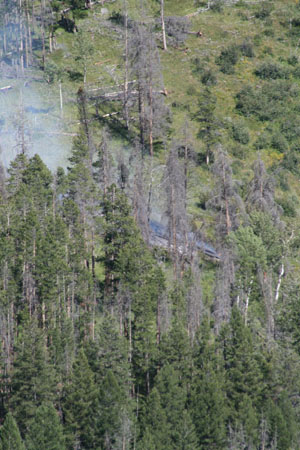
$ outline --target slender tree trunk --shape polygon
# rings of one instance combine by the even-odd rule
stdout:
[[[59,81],[59,88],[60,102],[60,106],[61,118],[63,118],[63,101],[62,88],[62,84],[60,79]]]
[[[152,81],[152,77],[150,77],[149,86],[149,131],[149,149],[150,155],[152,158],[153,154],[153,94]]]
[[[41,5],[41,22],[42,40],[42,68],[44,71],[45,67],[46,54],[45,37],[45,31],[44,14],[45,14],[44,1],[42,0]]]
[[[129,128],[129,124],[128,105],[128,66],[129,62],[128,57],[128,15],[127,4],[127,0],[124,0],[124,7],[125,19],[124,17],[125,23],[124,22],[125,32],[125,61],[124,92],[124,113],[127,130]]]
[[[166,52],[167,51],[167,47],[166,36],[165,28],[164,11],[164,0],[160,0],[161,12],[161,22],[162,32],[163,44],[163,48]]]

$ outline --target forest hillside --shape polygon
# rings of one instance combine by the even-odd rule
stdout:
[[[0,251],[0,449],[33,450],[101,449],[106,450],[216,450],[295,450],[300,449],[300,115],[300,2],[296,0],[0,0]]]

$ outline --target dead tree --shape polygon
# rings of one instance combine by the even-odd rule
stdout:
[[[139,24],[134,24],[132,28],[129,51],[130,79],[137,79],[137,101],[132,99],[133,106],[137,104],[139,123],[140,141],[143,154],[147,148],[151,156],[153,155],[154,143],[155,139],[161,136],[166,126],[166,119],[168,115],[168,111],[164,104],[164,101],[161,92],[165,92],[160,65],[159,56],[155,40],[154,34],[150,26]]]
[[[212,198],[207,202],[207,206],[213,208],[217,213],[217,224],[216,228],[219,240],[223,238],[238,227],[241,215],[245,215],[245,211],[243,202],[237,191],[237,188],[232,176],[231,164],[228,155],[219,143],[215,151],[215,161],[212,167],[212,171],[215,179],[215,187]]]
[[[179,253],[183,254],[187,254],[188,240],[187,236],[188,231],[185,195],[184,172],[184,168],[178,157],[178,147],[173,143],[167,160],[164,178],[165,178],[166,204],[166,213],[168,218],[169,238],[170,251],[173,257],[174,265],[174,271],[178,276],[178,265],[179,261],[178,257]]]

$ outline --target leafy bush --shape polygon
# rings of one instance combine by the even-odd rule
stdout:
[[[217,84],[217,78],[214,72],[210,69],[204,71],[201,77],[201,82],[205,85],[211,86]]]
[[[266,28],[263,32],[264,35],[270,37],[274,37],[275,33],[274,35],[274,30],[271,28]],[[270,53],[271,54],[273,54],[272,50]],[[272,25],[271,23],[270,26]]]
[[[237,123],[232,125],[232,133],[234,140],[240,143],[245,145],[249,143],[250,139],[248,131],[242,124]]]
[[[294,196],[290,197],[287,197],[279,199],[276,200],[278,204],[282,207],[284,215],[288,217],[296,217],[297,215],[296,210],[294,205],[297,204],[298,204],[298,199]]]
[[[240,46],[240,51],[243,56],[249,57],[251,58],[255,56],[254,49],[253,51],[253,46],[249,41],[245,40]]]
[[[271,146],[277,150],[281,152],[286,152],[288,149],[289,148],[287,140],[284,137],[280,132],[278,132],[274,134],[271,139]]]
[[[297,79],[300,79],[300,65],[299,65],[297,66],[296,66],[293,72],[293,76]]]
[[[288,99],[292,97],[295,98],[298,94],[298,92],[294,85],[288,82],[275,80],[265,84],[261,87],[255,89],[251,86],[245,86],[236,96],[236,108],[245,116],[255,115],[262,121],[272,120],[275,118],[280,116],[285,113]]]
[[[276,63],[270,61],[268,62],[263,62],[255,71],[255,75],[256,75],[263,79],[280,79],[287,78],[289,75],[289,70],[281,66]]]
[[[223,6],[224,4],[224,0],[216,0],[211,4],[210,9],[215,12],[222,12]]]
[[[246,147],[245,147],[241,145],[236,145],[232,147],[231,152],[233,156],[239,159],[244,159],[246,156]]]
[[[287,58],[288,65],[289,64],[293,66],[296,66],[298,63],[298,59],[296,55],[293,55]]]
[[[300,174],[300,169],[299,171],[300,165],[300,152],[292,150],[293,151],[286,152],[282,161],[282,166],[293,174],[298,175]]]
[[[203,64],[204,66],[203,61],[199,60],[201,59],[197,57],[193,59],[192,63],[193,69],[193,73],[196,74],[200,74],[204,72]]]
[[[220,69],[223,73],[228,74],[233,74],[234,72],[234,67],[235,65],[238,61],[240,53],[240,47],[236,45],[232,45],[222,50],[220,55],[216,58],[216,62],[220,67]]]
[[[281,121],[280,128],[281,132],[288,142],[292,142],[294,140],[299,138],[300,136],[300,120],[296,115],[292,114],[287,116]]]
[[[261,5],[259,10],[255,12],[255,17],[259,19],[263,20],[269,17],[273,9],[273,5],[266,1],[263,1]]]
[[[266,148],[270,145],[270,137],[268,133],[264,132],[258,136],[257,139],[254,144],[254,147],[258,150]]]

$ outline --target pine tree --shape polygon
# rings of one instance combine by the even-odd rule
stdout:
[[[63,428],[57,412],[52,404],[43,403],[36,411],[35,415],[26,435],[26,448],[29,450],[38,450],[42,449],[47,450],[65,450],[65,441],[63,433]]]
[[[210,333],[210,328],[208,320],[204,319],[198,332],[194,344],[194,364],[191,397],[191,412],[197,435],[198,441],[199,449],[208,449],[212,448],[221,449],[226,447],[226,424],[228,411],[227,410],[225,393],[224,372],[222,361],[218,355],[216,346]]]
[[[138,448],[142,450],[143,448],[150,449],[154,448],[157,450],[170,450],[174,448],[170,437],[170,425],[168,422],[165,409],[162,407],[159,393],[157,389],[153,388],[147,400],[143,414],[142,421],[142,432],[144,432],[143,436],[138,444]],[[153,438],[148,442],[150,433]]]
[[[11,394],[10,405],[13,410],[18,421],[21,432],[24,433],[27,428],[32,421],[37,407],[46,401],[52,401],[55,397],[55,374],[52,367],[49,364],[47,351],[45,347],[45,337],[40,329],[39,330],[32,319],[31,323],[24,327],[23,336],[21,332],[16,347],[16,358],[12,375],[11,386]]]
[[[98,438],[101,443],[101,448],[108,449],[113,448],[118,440],[122,441],[122,412],[125,412],[127,400],[123,388],[122,390],[121,380],[118,380],[114,375],[111,370],[108,370],[105,378],[99,388],[99,398],[97,408],[97,424],[96,426]]]
[[[81,348],[79,351],[73,366],[70,382],[66,385],[63,402],[63,410],[68,448],[73,448],[74,445],[82,446],[86,448],[94,448],[95,438],[95,411],[97,395],[97,389],[94,383],[94,376],[89,366],[84,350]]]
[[[4,423],[0,431],[0,436],[1,450],[26,450],[23,442],[19,431],[18,426],[12,414],[9,412],[6,416]]]
[[[252,439],[258,436],[258,415],[262,405],[262,401],[266,388],[267,378],[264,373],[264,368],[265,362],[262,354],[259,358],[255,351],[250,329],[245,325],[240,311],[234,306],[228,328],[226,326],[220,336],[220,342],[223,347],[223,355],[225,367],[225,374],[226,390],[229,407],[229,419],[233,428],[238,429],[240,424],[247,433],[247,438]],[[248,417],[247,408],[251,411],[251,417]]]
[[[197,442],[194,426],[190,417],[189,413],[186,408],[187,398],[187,394],[186,387],[181,384],[179,374],[171,365],[166,364],[159,372],[155,380],[155,386],[160,396],[161,406],[165,412],[168,426],[170,427],[169,436],[171,442],[172,448],[191,448],[192,444]]]

